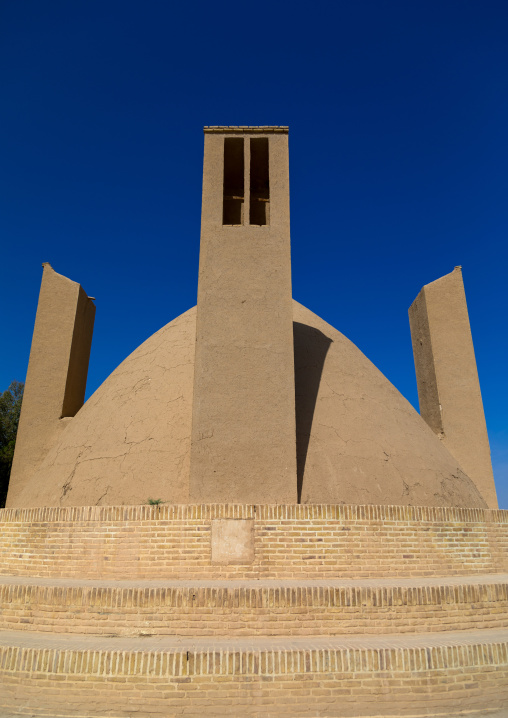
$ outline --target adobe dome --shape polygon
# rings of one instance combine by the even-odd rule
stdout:
[[[464,507],[486,507],[479,491],[421,417],[384,376],[346,337],[300,304],[293,302],[295,352],[298,473],[302,503],[389,504]],[[189,484],[196,311],[195,307],[160,329],[122,362],[72,419],[62,419],[68,424],[17,499],[17,506],[59,506],[143,504],[151,497],[172,503],[189,502]]]

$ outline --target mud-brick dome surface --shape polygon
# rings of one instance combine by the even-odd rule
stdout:
[[[293,305],[295,353],[298,472],[302,503],[339,503],[479,507],[486,506],[476,487],[414,409],[372,363],[346,337],[296,301]],[[188,503],[196,311],[195,307],[163,327],[133,352],[105,381],[69,423],[18,500],[21,507],[138,504],[155,497],[171,503]]]

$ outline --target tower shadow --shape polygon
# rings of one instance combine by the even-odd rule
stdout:
[[[298,503],[300,503],[303,485],[303,481],[312,425],[322,373],[326,356],[332,340],[316,328],[293,321],[295,376],[296,441],[297,451],[297,481]]]

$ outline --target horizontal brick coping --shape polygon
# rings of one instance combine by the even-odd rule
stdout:
[[[442,523],[495,523],[508,524],[508,510],[375,505],[352,505],[302,504],[279,505],[219,504],[167,504],[156,506],[145,505],[137,506],[100,506],[25,508],[0,509],[0,523],[18,523],[105,522],[148,521],[153,522],[172,521],[207,520],[223,518],[245,519],[249,518],[264,521],[323,521],[437,522]]]
[[[29,634],[19,631],[0,632],[0,672],[22,671],[59,674],[80,674],[106,676],[125,675],[148,676],[152,678],[180,675],[261,675],[331,672],[348,673],[376,673],[387,670],[413,673],[430,670],[442,670],[472,666],[508,666],[508,629],[494,629],[435,634],[394,636],[350,636],[299,638],[244,638],[235,640],[223,638],[151,637],[141,638],[123,637],[115,638],[90,636],[70,637],[66,634]]]
[[[288,134],[288,126],[204,126],[204,133],[280,133]]]
[[[405,578],[401,577],[386,578],[342,579],[243,579],[186,579],[130,580],[61,578],[0,575],[0,586],[38,587],[60,589],[71,589],[76,588],[138,590],[143,591],[149,589],[195,589],[202,590],[211,589],[254,590],[317,589],[321,588],[338,589],[344,588],[357,589],[365,588],[394,589],[441,588],[475,586],[498,586],[508,584],[508,574],[478,574],[466,576],[434,577],[430,576]]]

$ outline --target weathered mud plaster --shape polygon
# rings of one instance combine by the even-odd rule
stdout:
[[[422,418],[383,375],[346,337],[300,304],[293,302],[297,396],[299,464],[305,459],[302,469],[302,501],[306,503],[337,503],[475,507],[487,506],[474,484]],[[93,394],[48,452],[37,473],[12,506],[59,506],[141,504],[151,497],[174,503],[189,503],[189,491],[196,307],[163,327],[129,356]],[[322,342],[329,345],[323,362]],[[311,376],[317,371],[321,375],[318,382]],[[313,334],[321,337],[320,343],[312,339]],[[303,382],[302,375],[312,378]]]
[[[474,482],[490,508],[498,507],[492,468],[489,443],[470,327],[461,269],[457,266],[451,273],[423,287],[410,308],[409,313],[421,415]]]
[[[45,262],[27,374],[6,507],[17,505],[17,497],[30,482],[40,463],[68,423],[83,405],[85,393],[95,313],[95,306],[80,285],[55,272],[49,264]]]

